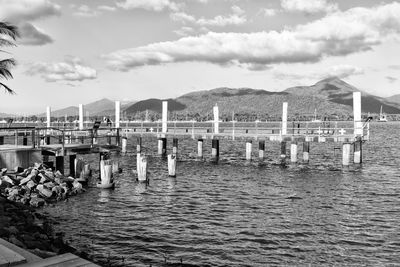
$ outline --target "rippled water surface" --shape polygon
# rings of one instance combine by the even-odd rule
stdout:
[[[196,161],[197,142],[191,139],[179,140],[180,159],[178,163],[176,179],[168,177],[167,162],[157,156],[157,139],[143,139],[145,152],[150,155],[150,184],[146,186],[135,181],[136,177],[133,172],[136,168],[135,138],[129,139],[128,154],[124,155],[113,154],[112,158],[119,161],[124,172],[116,175],[117,185],[114,191],[91,188],[85,193],[53,206],[46,207],[46,211],[59,222],[57,230],[66,231],[66,238],[76,247],[84,250],[99,260],[117,266],[162,266],[166,263],[180,263],[197,266],[326,265],[400,265],[400,123],[371,124],[371,141],[364,144],[364,162],[361,167],[353,166],[345,170],[341,166],[341,150],[336,149],[334,144],[311,144],[309,165],[290,165],[286,168],[277,165],[280,152],[280,143],[266,142],[266,158],[261,165],[256,158],[258,144],[253,142],[254,160],[250,163],[245,161],[245,141],[220,140],[220,164],[210,163],[211,144],[209,140],[204,142],[205,161]],[[97,168],[97,156],[84,156]],[[171,150],[172,141],[168,140],[168,150]]]

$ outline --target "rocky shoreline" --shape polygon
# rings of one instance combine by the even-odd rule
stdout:
[[[42,213],[40,207],[59,201],[66,201],[69,197],[85,191],[81,184],[75,179],[71,177],[67,177],[58,172],[54,172],[49,168],[42,164],[35,164],[35,166],[24,170],[18,168],[11,173],[6,169],[0,170],[0,237],[7,241],[16,245],[42,258],[45,258],[69,252],[91,261],[93,261],[88,254],[82,251],[78,251],[72,247],[63,239],[64,235],[62,232],[55,232],[52,226],[56,223]]]

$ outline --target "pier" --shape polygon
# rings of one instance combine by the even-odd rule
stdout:
[[[137,136],[139,141],[136,145],[141,146],[142,137],[149,136],[157,137],[158,143],[158,154],[166,156],[167,140],[172,138],[174,142],[173,154],[177,155],[178,145],[178,139],[190,137],[197,142],[199,158],[203,156],[203,140],[212,139],[212,158],[218,159],[220,153],[218,144],[224,140],[234,140],[238,142],[246,142],[246,160],[252,160],[252,142],[258,142],[259,156],[262,160],[265,156],[265,142],[281,142],[281,158],[286,158],[286,148],[290,143],[290,161],[296,164],[299,145],[303,148],[303,162],[309,162],[310,143],[319,143],[334,142],[342,145],[343,166],[348,166],[350,162],[351,147],[353,147],[354,163],[358,164],[362,163],[362,143],[369,140],[370,131],[369,118],[362,120],[361,115],[361,93],[356,91],[353,95],[353,121],[324,121],[316,122],[310,121],[288,120],[288,102],[282,103],[282,116],[280,121],[272,121],[238,122],[233,120],[229,122],[220,120],[218,106],[213,107],[214,120],[206,122],[186,121],[168,121],[168,106],[165,100],[162,105],[162,120],[154,122],[120,122],[120,103],[116,101],[116,112],[115,116],[118,120],[110,127],[100,127],[101,122],[96,122],[89,127],[84,125],[83,118],[83,106],[80,105],[79,127],[72,128],[64,127],[56,127],[50,123],[50,108],[47,108],[47,127],[43,128],[33,127],[7,127],[0,128],[0,167],[24,167],[43,156],[61,157],[89,153],[97,153],[114,150],[121,150],[126,152],[128,137]],[[63,164],[59,157],[58,164]],[[141,153],[140,148],[137,153]]]

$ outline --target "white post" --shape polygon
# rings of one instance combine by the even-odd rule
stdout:
[[[168,103],[167,101],[163,101],[162,104],[162,133],[167,133],[167,129],[168,113]]]
[[[291,161],[292,163],[296,163],[297,161],[297,149],[298,151],[297,147],[298,149],[297,143],[293,142],[295,143],[291,143]]]
[[[286,135],[287,133],[287,124],[288,108],[288,104],[287,102],[283,102],[282,119],[282,129],[281,133],[282,135]]]
[[[47,128],[50,128],[51,126],[51,107],[49,106],[48,105],[46,109],[47,121]]]
[[[201,158],[203,157],[203,139],[198,139],[198,157]]]
[[[79,130],[82,130],[84,127],[84,123],[83,125],[84,119],[83,113],[84,115],[83,110],[83,104],[79,104]]]
[[[253,141],[250,140],[246,141],[246,160],[250,161],[251,160],[252,152],[252,142]]]
[[[343,143],[343,147],[342,152],[343,152],[342,157],[342,165],[345,166],[349,166],[350,160],[351,144],[349,143]]]
[[[115,128],[120,128],[120,101],[115,101]]]
[[[170,177],[176,177],[176,156],[174,155],[169,154],[168,157],[168,172]]]
[[[354,135],[357,136],[362,136],[363,134],[362,124],[361,117],[361,92],[353,92],[353,105],[354,123]]]
[[[219,134],[219,110],[217,104],[216,104],[213,109],[214,119],[214,134]]]
[[[138,155],[137,166],[137,170],[138,178],[139,182],[142,182],[147,181],[147,159],[145,155],[139,154]]]
[[[122,153],[126,153],[127,151],[127,137],[123,136],[125,137],[122,137]]]

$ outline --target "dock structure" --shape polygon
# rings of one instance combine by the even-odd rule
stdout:
[[[158,139],[158,154],[166,158],[167,154],[167,139],[174,138],[174,154],[178,154],[177,149],[178,138],[190,137],[198,142],[198,158],[204,157],[203,144],[204,140],[212,139],[212,159],[217,162],[220,155],[219,146],[220,141],[229,139],[239,142],[243,140],[246,142],[246,160],[252,160],[252,143],[259,143],[259,158],[265,158],[265,142],[281,142],[281,158],[286,158],[286,146],[290,143],[290,162],[297,163],[298,146],[303,147],[303,163],[309,162],[310,148],[310,143],[322,143],[333,142],[342,144],[343,160],[343,166],[349,166],[351,149],[353,146],[354,164],[362,164],[362,143],[369,140],[369,119],[362,121],[361,110],[361,92],[353,92],[353,121],[322,121],[316,122],[310,121],[288,120],[288,102],[282,103],[282,117],[280,121],[251,122],[221,121],[219,117],[219,109],[217,103],[213,108],[214,119],[206,122],[188,121],[174,121],[168,120],[168,101],[162,101],[162,119],[154,122],[141,121],[120,123],[120,102],[116,101],[115,128],[107,127],[100,128],[98,122],[96,127],[84,128],[83,121],[83,106],[79,104],[79,127],[73,128],[58,127],[49,124],[51,107],[47,107],[47,127],[41,128],[36,127],[14,128],[7,127],[0,128],[0,168],[3,164],[4,151],[14,150],[19,152],[29,150],[27,147],[31,146],[31,151],[40,151],[42,155],[58,157],[72,155],[78,153],[95,153],[109,149],[120,149],[120,140],[123,136],[122,148],[126,153],[127,145],[127,138],[131,136],[141,137],[152,136]],[[9,139],[14,140],[14,149]],[[7,138],[9,143],[4,143]],[[115,140],[113,145],[111,139]],[[138,155],[142,152],[138,150]]]

